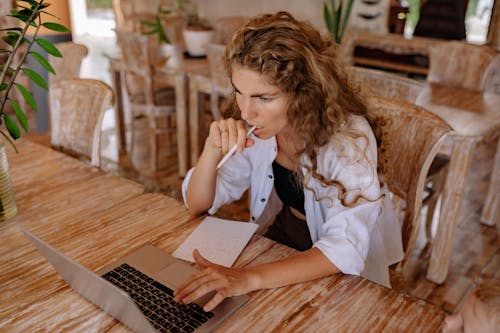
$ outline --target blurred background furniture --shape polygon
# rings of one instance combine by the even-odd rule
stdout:
[[[420,9],[420,17],[414,31],[414,36],[419,36],[446,39],[452,39],[461,40],[466,38],[465,24],[464,20],[468,2],[468,0],[426,0],[422,5]]]
[[[135,141],[142,119],[147,121],[147,134],[149,138],[149,153],[150,159],[149,172],[153,174],[168,166],[164,164],[166,159],[161,157],[167,149],[168,153],[174,143],[175,129],[175,87],[161,84],[155,79],[158,56],[157,42],[156,37],[150,37],[135,33],[117,29],[116,33],[118,43],[122,51],[124,67],[126,95],[128,98],[131,114],[132,129],[131,148],[132,153],[138,147]]]
[[[377,34],[383,34],[388,33],[388,23],[389,9],[391,4],[391,0],[359,0],[353,2],[351,13],[348,23],[348,28],[363,31],[368,31]]]
[[[415,103],[419,94],[420,94],[425,86],[425,82],[413,79],[403,76],[379,70],[356,66],[349,67],[349,69],[359,81],[360,86],[366,93],[390,99],[403,100],[413,103]]]
[[[98,168],[101,164],[101,158],[100,154],[101,142],[101,133],[102,123],[105,111],[112,107],[114,103],[114,94],[112,88],[100,81],[92,79],[68,79],[52,83],[49,95],[50,107],[51,145],[55,148],[68,153],[89,158],[92,164]]]
[[[229,43],[233,35],[238,29],[246,24],[249,20],[249,18],[244,16],[229,16],[225,17],[221,17],[215,20],[214,25],[215,35],[213,43],[225,45]]]
[[[207,47],[207,57],[210,69],[211,89],[210,106],[212,115],[215,121],[221,118],[219,105],[220,103],[220,99],[228,96],[234,91],[225,69],[224,59],[226,46],[222,44],[209,44]]]
[[[403,245],[405,253],[403,260],[399,264],[399,269],[403,269],[415,245],[421,222],[421,212],[425,186],[427,182],[427,175],[439,149],[440,143],[451,131],[451,127],[439,117],[424,109],[407,102],[375,97],[370,97],[367,104],[368,108],[368,116],[374,129],[375,136],[378,144],[378,172],[382,183],[386,185],[391,192],[406,202],[402,226]]]
[[[435,46],[430,49],[429,57],[430,61],[429,72],[427,78],[428,82],[433,83],[437,83],[444,86],[455,87],[459,87],[471,90],[484,91],[485,79],[488,67],[498,52],[487,46],[475,45],[460,41],[448,41]]]
[[[54,69],[56,74],[49,76],[49,83],[52,85],[60,81],[68,79],[79,78],[82,61],[88,54],[88,48],[82,44],[69,41],[70,42],[65,42],[57,43],[57,47],[63,56],[61,57],[55,57],[49,54],[48,57],[49,62]]]
[[[416,104],[421,106],[444,119],[453,128],[454,132],[451,149],[449,167],[442,195],[439,223],[433,240],[427,278],[432,281],[439,284],[444,282],[447,276],[455,238],[455,234],[461,211],[465,191],[471,168],[474,152],[478,143],[495,141],[500,134],[500,118],[498,114],[498,105],[500,105],[500,95],[492,93],[456,87],[450,87],[429,83],[418,97]]]

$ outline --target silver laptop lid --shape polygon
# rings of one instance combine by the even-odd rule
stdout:
[[[130,297],[124,292],[99,276],[73,260],[21,227],[21,231],[28,237],[33,244],[44,256],[71,287],[73,289],[106,312],[123,323],[135,332],[156,332],[156,331]]]

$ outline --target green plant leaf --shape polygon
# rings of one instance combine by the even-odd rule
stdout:
[[[353,3],[353,0],[349,0],[347,6],[341,26],[340,32],[339,35],[339,44],[341,41],[346,28],[350,15]]]
[[[32,95],[25,87],[18,83],[15,83],[15,87],[16,86],[18,90],[24,98],[27,103],[32,109],[35,112],[39,111],[38,110],[36,102],[33,96]]]
[[[18,139],[20,136],[20,131],[18,127],[11,117],[6,114],[2,115],[4,116],[5,125],[9,133],[13,139]]]
[[[46,22],[41,25],[48,29],[59,32],[69,32],[69,30],[64,26],[60,24],[52,22]]]
[[[33,82],[44,89],[48,90],[48,87],[46,82],[38,73],[33,70],[29,68],[23,67],[22,70]]]
[[[330,33],[331,34],[333,34],[334,29],[333,24],[333,20],[332,22],[330,11],[326,3],[324,3],[323,10],[323,15],[324,19],[327,29]]]
[[[2,91],[6,89],[7,89],[8,85],[7,83],[1,83],[0,86],[0,91]]]
[[[22,28],[15,27],[11,27],[11,28],[0,29],[0,31],[15,31],[22,32]]]
[[[47,40],[42,38],[37,38],[36,41],[40,47],[46,51],[48,53],[56,57],[62,57],[62,55],[58,49],[54,46],[54,44]]]
[[[12,67],[9,67],[7,70],[7,74],[10,75],[14,74],[15,71],[14,70]],[[0,71],[1,73],[4,69],[4,65],[0,65]]]
[[[26,132],[30,131],[29,130],[28,122],[26,116],[19,106],[17,102],[14,100],[10,98],[9,97],[9,101],[14,111],[19,122],[25,131]]]
[[[49,72],[53,74],[55,74],[55,71],[51,64],[39,53],[35,51],[31,51],[30,53],[34,59],[35,59]]]

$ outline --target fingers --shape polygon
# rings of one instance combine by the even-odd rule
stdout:
[[[192,254],[196,264],[203,268],[205,267],[212,266],[217,266],[217,265],[204,258],[201,254],[197,249],[195,249]]]
[[[209,135],[213,144],[218,148],[219,148],[222,154],[226,154],[235,144],[237,144],[238,150],[241,153],[246,146],[246,130],[243,121],[239,120],[236,120],[232,118],[227,118],[229,119],[225,119],[213,122],[210,127],[210,131]]]

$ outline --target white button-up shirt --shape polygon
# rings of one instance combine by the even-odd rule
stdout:
[[[351,202],[358,194],[373,201],[362,199],[352,207],[343,206],[338,198],[338,189],[334,186],[324,187],[320,181],[312,177],[304,178],[307,186],[304,190],[306,219],[313,245],[317,248],[338,268],[345,274],[361,275],[371,280],[390,287],[388,266],[402,259],[403,254],[400,225],[391,202],[389,193],[382,197],[376,169],[377,162],[377,147],[373,133],[367,121],[360,116],[352,116],[352,127],[367,136],[355,139],[349,138],[332,138],[328,144],[320,148],[317,153],[317,171],[326,178],[339,181],[347,188],[347,202]],[[275,136],[265,141],[254,136],[255,144],[232,157],[218,170],[214,203],[207,213],[214,214],[221,206],[239,199],[247,189],[251,187],[251,221],[259,223],[275,217],[281,207],[280,204],[267,204],[278,202],[272,198],[274,182],[272,163],[277,155],[277,144]],[[192,173],[192,168],[184,179],[182,190],[184,199]],[[307,187],[315,189],[319,201]],[[302,162],[309,164],[305,156]]]

